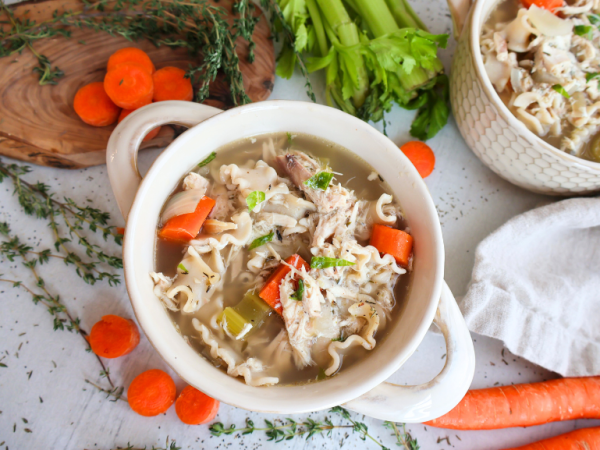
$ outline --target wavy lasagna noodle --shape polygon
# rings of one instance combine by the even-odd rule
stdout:
[[[328,150],[341,161],[353,160],[340,166],[349,173],[337,174],[330,160],[312,155],[310,151],[317,143],[314,138],[282,139],[277,136],[268,136],[237,145],[256,158],[242,160],[224,149],[210,165],[189,173],[182,181],[183,192],[203,192],[216,202],[199,235],[181,247],[182,257],[176,266],[150,274],[156,296],[172,314],[182,333],[189,337],[190,344],[214,363],[251,386],[266,386],[281,383],[309,382],[336,375],[345,365],[364,358],[385,332],[398,302],[396,285],[402,276],[406,287],[407,269],[399,266],[393,255],[382,253],[368,242],[375,224],[407,229],[399,205],[379,177],[373,178],[371,168],[342,149]],[[278,298],[261,300],[260,293],[276,270],[284,274],[275,282]],[[290,264],[288,257],[298,254],[313,267]],[[186,202],[178,197],[176,204],[168,202],[170,214]],[[248,197],[263,199],[252,207]],[[159,249],[156,262],[159,267],[162,254]],[[256,191],[265,195],[257,198]]]

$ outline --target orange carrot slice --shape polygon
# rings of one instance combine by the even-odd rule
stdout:
[[[155,71],[155,67],[147,53],[140,49],[132,47],[127,47],[118,50],[110,56],[107,66],[107,71],[110,71],[120,64],[127,63],[136,63],[143,67],[152,75]]]
[[[393,256],[398,264],[404,267],[408,267],[413,245],[413,237],[404,231],[395,229],[384,225],[374,224],[372,233],[369,244],[375,247],[379,252],[389,254]]]
[[[600,426],[593,428],[587,428],[575,430],[564,434],[515,448],[504,450],[585,450],[600,450]]]
[[[183,423],[190,425],[204,424],[214,419],[219,410],[220,402],[208,396],[195,388],[191,386],[186,386],[179,395],[175,403],[175,409],[177,415]]]
[[[153,94],[153,82],[152,77],[145,68],[135,63],[124,63],[119,65],[107,73],[104,80],[104,88],[109,97],[118,106],[125,109],[134,110],[151,103]]]
[[[428,145],[419,141],[412,141],[405,144],[400,147],[401,150],[413,164],[421,176],[425,178],[431,174],[434,169],[435,163],[435,155]]]
[[[545,9],[554,12],[558,8],[563,6],[563,0],[521,0],[521,4],[528,9],[531,5],[535,4],[537,7]]]
[[[76,93],[73,104],[75,111],[82,121],[90,125],[100,127],[110,125],[116,121],[120,113],[120,109],[110,98],[106,93],[102,82],[94,82],[80,88]]]
[[[580,419],[600,419],[600,376],[593,377],[564,378],[535,383],[523,384],[475,390],[470,390],[456,407],[445,415],[426,423],[434,427],[469,430],[497,429],[515,427],[525,427],[544,424],[552,422]]]
[[[140,340],[140,335],[137,326],[132,320],[123,318],[115,315],[104,315],[102,319],[93,326],[88,339],[93,352],[97,355],[106,358],[116,358],[130,353],[138,344]]]
[[[158,369],[154,369],[143,372],[133,380],[128,389],[127,394],[128,403],[133,411],[143,416],[154,416],[166,412],[175,401],[176,393],[176,387],[171,377],[163,371]]]
[[[143,138],[143,142],[145,142],[153,139],[157,136],[161,129],[161,127],[160,126],[153,129]],[[135,110],[122,109],[118,119],[118,123],[119,123],[126,117],[134,111]]]
[[[186,72],[184,70],[174,67],[169,66],[158,70],[153,74],[154,86],[154,93],[153,100],[156,102],[161,101],[172,100],[191,101],[193,98],[193,90],[191,80],[185,77]]]
[[[280,300],[280,286],[282,281],[291,270],[292,269],[281,263],[274,272],[270,276],[258,295],[278,313],[281,315],[283,310]],[[311,267],[298,254],[294,254],[284,261],[299,270],[303,267],[308,271]]]
[[[173,241],[189,241],[197,236],[204,222],[214,206],[216,202],[211,198],[204,196],[199,202],[194,212],[170,218],[167,222],[161,229],[158,234],[160,238]]]

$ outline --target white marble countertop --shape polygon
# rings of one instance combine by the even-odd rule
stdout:
[[[43,306],[33,304],[30,296],[5,284],[0,284],[0,361],[8,367],[0,367],[0,449],[110,449],[130,443],[137,447],[163,446],[168,436],[184,449],[254,448],[378,448],[373,442],[360,440],[357,433],[337,429],[328,437],[299,438],[281,443],[268,442],[264,433],[212,437],[207,426],[186,426],[179,421],[173,408],[159,417],[145,418],[134,414],[125,402],[111,402],[85,382],[85,378],[102,383],[97,362],[75,334],[53,330],[51,318]],[[480,163],[463,141],[451,118],[449,124],[429,143],[436,153],[437,163],[434,173],[426,180],[440,215],[446,248],[446,280],[456,296],[464,295],[472,268],[474,251],[479,241],[510,218],[535,206],[555,199],[529,193],[502,180]],[[87,285],[59,260],[39,268],[49,286],[82,321],[82,328],[89,329],[104,314],[133,316],[124,286],[110,287],[104,281],[92,286]],[[418,424],[407,425],[422,449],[500,449],[527,443],[585,426],[597,425],[598,421],[573,421],[523,429],[471,432],[435,429]],[[123,225],[109,185],[105,166],[73,171],[36,167],[26,179],[48,183],[58,197],[69,196],[81,203],[89,198],[94,206],[110,212],[115,224]],[[505,351],[501,342],[473,334],[477,360],[474,388],[547,379],[554,375]],[[53,240],[45,221],[26,216],[13,195],[11,182],[5,180],[0,186],[0,221],[7,221],[14,232],[35,249],[52,248]],[[429,332],[420,348],[390,380],[398,383],[417,384],[431,379],[443,367],[444,343],[441,337]],[[168,369],[143,336],[140,345],[128,356],[106,362],[116,385],[125,386],[141,371],[151,368]],[[450,32],[451,23],[444,0],[417,2],[417,10],[435,32]],[[395,108],[387,118],[389,135],[398,145],[409,140],[408,130],[413,113]],[[246,418],[250,418],[261,427],[264,419],[274,420],[277,416],[252,413],[222,404],[217,420],[226,424],[243,425]],[[277,79],[272,98],[305,100],[302,77],[296,76],[291,80]],[[370,432],[390,448],[397,448],[389,432],[380,421],[354,415],[367,424]],[[0,259],[0,273],[11,278],[30,280],[27,270],[19,264]],[[140,166],[146,170],[159,152],[154,150],[142,153]],[[455,45],[452,38],[442,57],[448,69]],[[315,79],[315,87],[322,100],[322,80]],[[104,246],[115,255],[120,251],[115,244]],[[324,418],[326,411],[310,415],[315,419]],[[307,416],[300,415],[292,418],[300,421]],[[183,382],[175,377],[179,389]],[[332,417],[335,424],[342,418]]]

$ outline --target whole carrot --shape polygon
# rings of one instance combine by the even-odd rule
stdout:
[[[558,436],[522,446],[504,450],[600,450],[600,427],[588,428],[580,429]]]
[[[524,427],[559,421],[578,419],[600,419],[600,377],[584,377],[582,378],[566,378],[536,383],[515,385],[469,391],[461,401],[453,410],[441,417],[425,423],[435,427],[466,430],[495,429],[515,427]]]

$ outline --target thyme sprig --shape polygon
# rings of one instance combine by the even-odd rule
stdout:
[[[0,222],[0,229],[0,249],[0,255],[13,262],[21,258],[23,266],[29,269],[35,281],[35,288],[26,285],[21,281],[4,278],[0,278],[0,282],[9,283],[15,288],[21,288],[30,294],[34,303],[44,305],[53,318],[54,330],[65,330],[79,334],[85,342],[87,348],[90,349],[86,331],[81,328],[79,317],[72,315],[58,295],[51,293],[46,283],[37,270],[37,266],[47,262],[49,253],[45,251],[39,252],[37,259],[29,258],[28,255],[32,249],[21,242],[18,236],[12,235],[7,222]],[[101,359],[95,355],[111,387],[115,388],[108,371]]]
[[[61,202],[51,193],[48,185],[40,182],[31,184],[21,178],[32,170],[29,166],[22,166],[15,164],[6,164],[0,159],[0,183],[7,179],[11,180],[14,186],[14,193],[26,214],[47,220],[55,239],[54,245],[57,252],[63,251],[64,255],[52,255],[63,260],[66,265],[72,265],[77,273],[86,283],[91,284],[106,279],[111,286],[119,284],[121,279],[117,274],[101,270],[100,266],[105,264],[114,269],[121,269],[123,265],[121,258],[106,254],[98,245],[92,244],[84,234],[84,225],[90,231],[94,233],[100,232],[106,241],[110,236],[118,245],[122,245],[122,236],[116,232],[116,228],[107,224],[111,215],[90,206],[80,206],[70,198],[66,198]],[[67,227],[67,234],[62,232],[58,220],[59,216]],[[77,251],[72,250],[66,245],[76,243],[81,250]],[[49,252],[43,257],[47,258],[51,256]]]
[[[384,421],[383,426],[393,431],[392,436],[396,436],[396,445],[402,447],[406,450],[418,450],[421,448],[418,444],[416,439],[408,432],[406,430],[405,424],[401,424],[402,431],[399,427],[397,423],[389,421]]]
[[[229,435],[237,433],[244,435],[251,434],[258,431],[264,431],[269,441],[280,442],[287,440],[291,440],[297,437],[304,436],[308,439],[316,435],[325,433],[328,437],[334,429],[350,429],[354,432],[359,433],[362,440],[370,439],[383,450],[390,450],[369,433],[367,425],[363,422],[358,421],[353,418],[348,410],[337,405],[328,412],[339,415],[348,422],[335,425],[329,417],[325,417],[322,421],[318,421],[308,418],[301,422],[297,422],[290,418],[283,420],[270,421],[265,419],[265,427],[256,427],[253,421],[247,418],[245,427],[238,427],[235,425],[225,426],[220,422],[214,423],[208,428],[214,436]],[[406,447],[410,450],[418,450],[418,447]],[[416,446],[416,439],[414,443]]]
[[[9,25],[0,29],[0,57],[9,56],[27,49],[36,56],[39,65],[33,70],[38,74],[40,84],[55,84],[64,73],[57,67],[53,67],[46,56],[35,51],[33,44],[37,41],[58,36],[71,37],[71,29],[88,29],[116,36],[121,36],[130,41],[146,39],[158,47],[162,45],[174,48],[186,48],[194,61],[200,60],[200,64],[190,65],[187,75],[199,88],[195,99],[200,102],[209,97],[208,87],[215,79],[218,72],[222,71],[228,84],[233,104],[238,105],[250,102],[243,85],[242,75],[236,50],[236,39],[241,38],[249,44],[248,61],[253,62],[255,45],[251,38],[258,19],[253,13],[255,8],[250,0],[238,0],[233,7],[234,19],[229,23],[230,14],[222,7],[213,5],[206,0],[104,0],[94,1],[82,0],[82,9],[77,11],[55,12],[51,20],[38,23],[33,20],[15,17],[12,11],[0,0],[0,15],[5,15],[9,21],[0,22]]]
[[[116,402],[120,400],[127,402],[127,398],[123,395],[124,391],[124,387],[120,386],[114,387],[111,389],[107,389],[102,387],[87,379],[83,380],[88,384],[89,384],[95,388],[100,392],[106,394],[107,399],[113,396],[112,402]],[[104,376],[108,378],[109,375],[107,370]]]
[[[164,447],[157,447],[153,446],[149,449],[146,446],[142,447],[135,446],[129,443],[128,442],[127,447],[116,447],[116,450],[182,450],[182,447],[177,446],[175,439],[171,441],[168,436]]]

